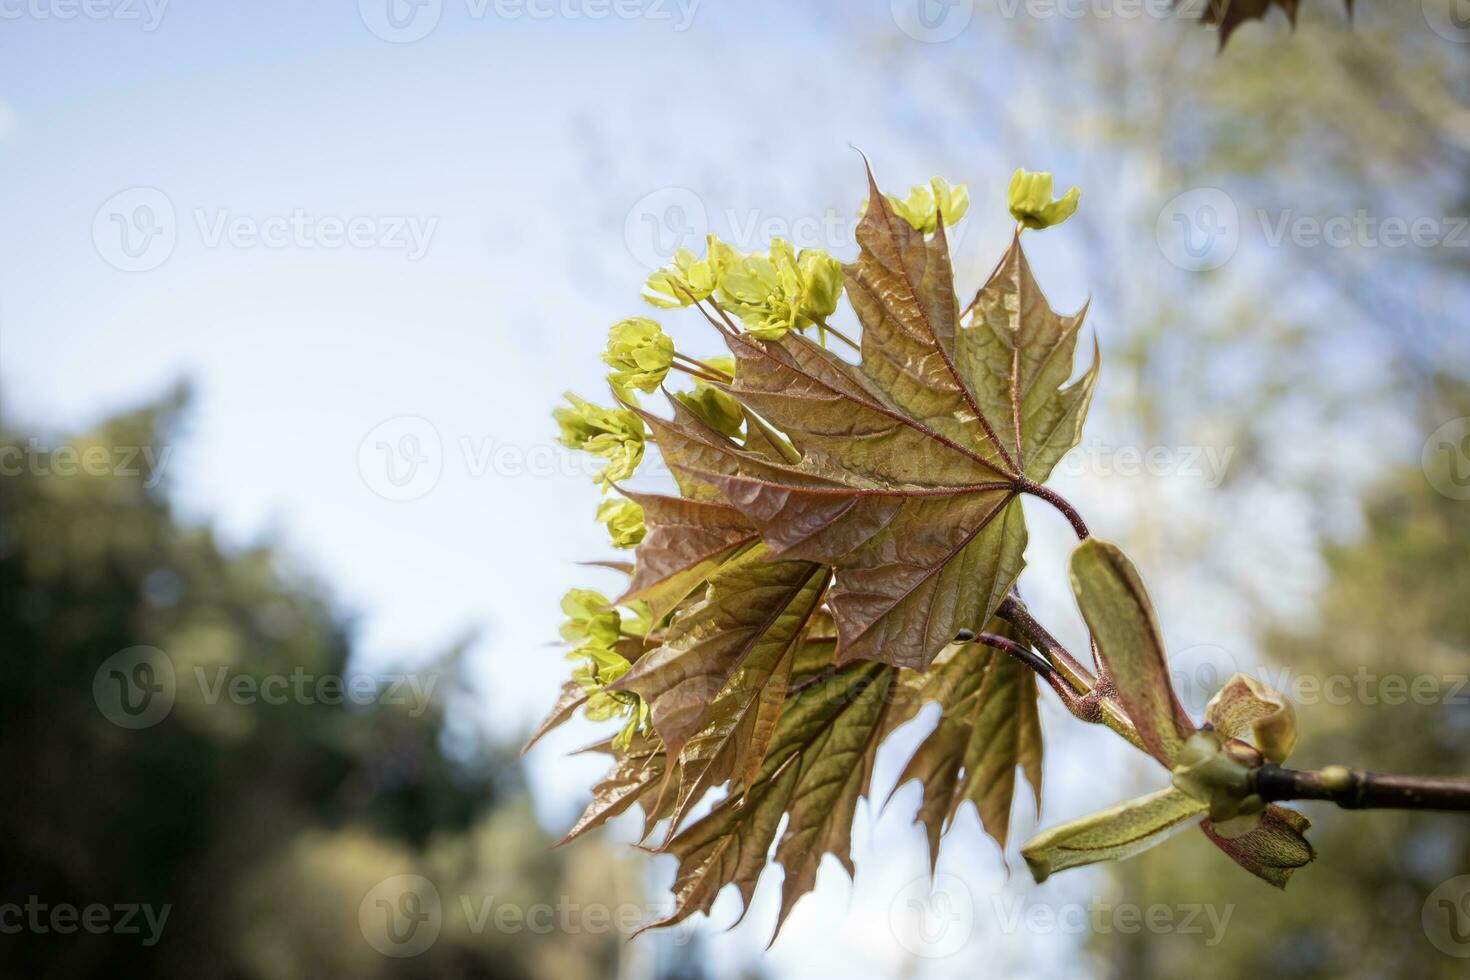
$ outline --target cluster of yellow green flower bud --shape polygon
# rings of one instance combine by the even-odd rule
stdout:
[[[733,439],[739,435],[744,421],[744,412],[739,402],[726,392],[703,381],[699,381],[692,392],[678,392],[674,397],[709,427]],[[733,377],[735,370],[734,358],[709,358],[705,363],[726,375]]]
[[[566,393],[571,407],[557,408],[553,414],[561,430],[560,443],[569,448],[582,450],[608,459],[608,464],[596,477],[605,485],[614,481],[627,479],[633,474],[644,455],[645,432],[643,420],[632,410],[621,408],[602,408],[571,393]]]
[[[714,294],[725,271],[739,263],[742,258],[737,251],[712,234],[707,237],[707,257],[701,260],[689,249],[677,249],[672,264],[649,277],[645,284],[643,296],[653,306],[665,309],[682,308],[704,301]]]
[[[743,255],[711,234],[706,258],[701,260],[685,249],[676,253],[674,263],[650,277],[644,287],[644,299],[661,308],[687,307],[715,296],[723,307],[739,318],[751,335],[763,340],[777,340],[791,330],[802,330],[821,325],[835,312],[843,287],[841,263],[822,249],[797,250],[791,243],[775,238],[768,252]]]
[[[817,249],[796,250],[789,242],[775,238],[768,253],[755,253],[741,257],[739,264],[727,270],[718,283],[718,293],[722,304],[741,319],[748,333],[760,340],[777,340],[791,330],[803,330],[820,325],[835,312],[843,287],[841,263],[824,251]]]
[[[894,195],[885,195],[896,213],[917,230],[925,234],[936,232],[941,216],[946,228],[952,227],[966,216],[970,202],[968,187],[964,184],[952,185],[942,177],[934,176],[927,186],[919,185],[912,188],[907,198],[901,199]],[[867,205],[865,201],[859,215],[865,214]]]
[[[1010,212],[1022,226],[1029,229],[1040,230],[1062,223],[1074,214],[1077,209],[1081,193],[1080,189],[1074,185],[1062,199],[1053,200],[1053,175],[1048,172],[1030,172],[1019,168],[1012,177],[1008,192],[1008,204]]]
[[[608,346],[603,355],[604,362],[615,369],[608,379],[617,390],[636,389],[647,393],[656,390],[666,377],[673,364],[675,351],[674,342],[654,320],[634,316],[619,322],[610,329]]]
[[[1266,804],[1252,789],[1251,774],[1262,762],[1261,754],[1248,744],[1238,741],[1225,742],[1211,729],[1200,729],[1186,741],[1172,769],[1172,784],[1183,793],[1209,806],[1209,816],[1216,832],[1227,839],[1239,838],[1257,828]]]
[[[568,618],[561,631],[563,638],[580,644],[567,657],[580,662],[571,676],[588,696],[583,711],[588,719],[597,722],[625,716],[629,720],[614,741],[615,747],[625,748],[639,731],[648,728],[649,706],[634,693],[607,689],[631,668],[631,662],[616,649],[620,642],[645,635],[651,627],[651,615],[646,603],[630,602],[624,615],[603,595],[591,590],[573,589],[562,599],[561,608]]]
[[[635,547],[642,541],[646,533],[643,508],[634,501],[620,498],[605,499],[599,506],[596,515],[596,520],[606,525],[615,548],[628,549]]]

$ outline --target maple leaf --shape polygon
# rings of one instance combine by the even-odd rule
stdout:
[[[759,532],[739,511],[715,500],[625,492],[625,496],[643,507],[646,534],[636,551],[637,562],[627,592],[618,600],[619,604],[641,599],[649,602],[654,620],[659,620],[708,579],[713,572],[743,549],[759,540]]]
[[[850,831],[857,800],[868,792],[876,747],[895,726],[912,715],[911,699],[904,697],[896,669],[872,662],[811,674],[788,698],[759,772],[739,796],[728,798],[707,815],[671,838],[662,849],[679,857],[674,887],[676,910],[669,916],[644,928],[671,925],[698,911],[708,911],[725,884],[736,884],[747,908],[774,841],[776,859],[786,870],[777,930],[799,897],[811,890],[822,855],[832,852],[852,875]],[[776,836],[784,814],[790,816],[778,842]]]
[[[825,566],[805,561],[771,561],[763,544],[722,567],[710,578],[705,598],[676,615],[665,633],[663,644],[641,657],[612,688],[636,693],[650,706],[652,721],[671,757],[679,757],[692,736],[701,736],[685,758],[686,770],[679,794],[680,814],[707,789],[738,774],[748,780],[760,766],[780,714],[794,653],[806,626],[821,601],[830,573]]]
[[[1235,31],[1243,23],[1253,20],[1263,20],[1271,8],[1278,7],[1285,13],[1294,29],[1301,0],[1176,0],[1175,6],[1186,9],[1201,17],[1204,23],[1218,26],[1219,33],[1219,46],[1222,51]],[[1353,15],[1353,0],[1344,0],[1348,15]]]
[[[737,363],[734,381],[720,386],[783,437],[800,459],[754,451],[710,427],[676,401],[671,420],[639,410],[685,495],[718,496],[752,523],[774,556],[832,565],[835,579],[827,600],[837,625],[839,662],[871,660],[922,671],[959,631],[988,621],[1021,572],[1026,535],[1017,496],[1036,490],[1058,458],[1078,442],[1098,364],[1067,388],[1081,317],[1058,317],[1041,296],[1017,239],[973,304],[974,317],[962,322],[943,223],[927,238],[895,212],[870,177],[870,203],[858,230],[859,259],[845,268],[848,295],[862,325],[861,364],[854,365],[797,334],[763,342],[728,326],[724,334]]]
[[[644,598],[663,627],[614,687],[647,703],[664,765],[654,765],[641,738],[616,760],[574,836],[639,801],[649,821],[671,817],[662,849],[679,857],[673,915],[655,925],[669,925],[710,906],[723,886],[734,883],[748,903],[772,846],[785,871],[779,924],[813,884],[822,855],[833,853],[851,874],[850,831],[857,800],[869,794],[875,754],[885,737],[929,701],[939,701],[944,715],[903,773],[924,783],[923,821],[934,858],[941,834],[965,799],[973,802],[987,831],[1005,848],[1018,766],[1039,798],[1042,741],[1031,669],[999,651],[954,637],[981,624],[1015,635],[992,615],[1019,575],[1026,538],[1018,497],[1037,490],[1061,456],[1078,442],[1098,363],[1069,385],[1083,315],[1059,316],[1046,304],[1017,239],[963,313],[956,295],[942,216],[928,235],[898,215],[869,174],[870,203],[858,229],[859,257],[843,269],[849,298],[863,328],[859,364],[852,364],[794,332],[765,342],[715,319],[735,359],[732,379],[707,383],[740,404],[744,429],[713,425],[688,399],[672,398],[669,419],[625,403],[644,420],[680,491],[679,497],[623,492],[643,509],[646,531],[624,602]],[[729,791],[706,816],[682,828],[695,802],[722,784]],[[559,702],[549,722],[570,713],[569,702]]]
[[[668,757],[660,740],[643,735],[636,735],[625,750],[614,748],[611,738],[582,751],[610,754],[616,759],[615,764],[608,774],[594,786],[592,800],[582,815],[556,847],[563,846],[629,809],[636,803],[641,804],[645,814],[644,837],[648,836],[656,822],[668,813],[658,798],[658,791],[664,780]]]
[[[588,695],[579,682],[569,679],[563,686],[553,707],[521,750],[523,756],[548,733],[570,719],[577,709],[587,702]]]
[[[1040,811],[1042,741],[1035,677],[1029,668],[1000,650],[964,643],[950,646],[918,680],[917,699],[938,701],[942,710],[936,727],[914,752],[889,797],[914,778],[923,784],[923,799],[916,820],[926,827],[932,873],[937,862],[940,838],[965,800],[973,802],[985,830],[1005,851],[1017,768],[1019,764],[1031,785],[1038,815]],[[1009,624],[996,620],[986,631],[1021,643],[1026,642]]]

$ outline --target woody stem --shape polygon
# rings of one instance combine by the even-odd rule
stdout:
[[[1334,765],[1317,771],[1291,769],[1269,764],[1257,769],[1254,775],[1256,792],[1267,802],[1291,800],[1327,800],[1345,809],[1380,808],[1455,811],[1470,811],[1470,779],[1382,774]]]

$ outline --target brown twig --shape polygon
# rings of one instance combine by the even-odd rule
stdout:
[[[1369,809],[1373,808],[1460,811],[1470,811],[1470,779],[1384,774],[1340,766],[1330,766],[1320,770],[1296,770],[1268,764],[1255,772],[1255,790],[1266,802],[1295,800],[1327,800],[1345,809]]]

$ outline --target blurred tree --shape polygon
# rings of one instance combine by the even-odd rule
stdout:
[[[411,672],[417,689],[382,675],[346,699],[329,684],[354,677],[349,630],[314,583],[286,572],[272,549],[225,550],[206,528],[181,524],[166,497],[167,460],[188,397],[182,389],[158,404],[107,422],[95,434],[57,442],[0,428],[0,643],[6,674],[0,689],[0,758],[5,759],[6,803],[0,810],[0,974],[30,977],[124,976],[255,978],[362,977],[594,977],[652,973],[649,947],[631,952],[615,915],[647,916],[637,875],[594,847],[556,853],[533,818],[514,753],[452,727],[444,702],[460,684],[456,651]],[[369,943],[378,910],[363,903],[381,881],[405,873],[432,881],[442,903],[438,939],[413,958],[386,957]],[[61,932],[49,919],[52,908],[129,904],[171,907],[156,944],[143,934]],[[141,644],[164,651],[146,662],[170,709],[155,719],[151,700],[137,718],[120,713],[113,656]],[[26,903],[44,903],[39,929],[27,921]],[[497,919],[508,905],[525,918]]]

